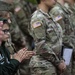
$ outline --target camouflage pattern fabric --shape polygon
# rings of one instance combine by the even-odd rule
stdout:
[[[62,30],[59,24],[56,23],[51,16],[51,15],[44,12],[40,9],[39,9],[35,11],[32,16],[31,21],[31,32],[30,32],[33,37],[34,37],[35,43],[35,47],[34,51],[36,52],[36,55],[31,58],[30,65],[31,75],[57,75],[55,68],[55,66],[57,66],[60,61],[57,55],[60,55],[62,43]]]
[[[73,13],[72,12],[73,16],[72,18],[71,16],[74,27],[74,35],[71,39],[72,45],[74,50],[73,54],[72,65],[72,75],[74,75],[75,73],[75,18],[74,20],[75,16],[75,12],[72,8],[70,4],[69,6],[69,3],[65,3],[65,7],[69,10],[71,10]]]
[[[17,52],[18,50],[24,47],[28,48],[28,45],[26,44],[26,38],[24,34],[20,29],[19,25],[17,23],[15,18],[16,16],[15,15],[18,15],[19,17],[21,17],[21,20],[24,14],[24,12],[23,15],[21,13],[22,17],[20,16],[20,14],[19,15],[17,13],[14,13],[14,5],[11,5],[12,6],[12,9],[10,10],[7,9],[5,10],[5,8],[1,7],[2,9],[1,11],[8,11],[10,15],[9,19],[10,19],[10,23],[9,24],[10,24],[11,39],[12,38],[12,41],[15,44],[16,52],[13,48],[13,51],[10,51],[12,55],[14,50],[14,53]],[[29,67],[28,67],[29,60],[26,61],[25,62],[21,63],[20,67],[19,66],[18,73],[17,73],[18,75],[30,75],[30,72],[29,72]],[[25,20],[26,23],[26,25],[29,23],[29,20],[27,20],[25,19],[23,20],[24,23],[24,20]],[[5,6],[5,4],[8,4],[3,1],[3,4],[2,5],[4,6],[7,7],[7,6]],[[22,20],[21,21],[20,20],[17,20],[18,22],[22,22]],[[27,28],[28,26],[24,28]],[[10,50],[12,47],[10,47]],[[28,38],[27,38],[29,40]],[[32,50],[30,49],[30,50]],[[22,10],[23,11],[23,10]],[[27,22],[28,22],[28,23]],[[27,29],[26,30],[27,30]]]
[[[27,44],[29,49],[31,49],[32,40],[33,40],[29,33],[29,29],[30,21],[31,12],[30,7],[26,4],[28,3],[23,0],[18,2],[15,4],[14,2],[14,7],[15,5],[14,10],[14,14],[19,27],[26,38],[26,42],[27,40],[26,44]]]
[[[54,8],[49,12],[52,13],[55,18],[55,19],[61,26],[63,30],[63,43],[67,46],[72,46],[73,47],[71,39],[72,39],[73,36],[74,38],[74,25],[72,21],[72,20],[74,16],[71,11],[67,9],[59,3],[57,3]],[[72,63],[72,61],[68,67],[68,72],[70,73],[67,73],[71,75]]]

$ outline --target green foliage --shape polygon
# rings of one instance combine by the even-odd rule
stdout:
[[[36,1],[36,0],[26,0],[34,4],[38,3]]]

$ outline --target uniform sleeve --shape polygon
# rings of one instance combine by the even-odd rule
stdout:
[[[14,17],[13,13],[9,13],[11,17],[11,23],[9,23],[10,25],[10,30],[12,41],[17,47],[18,45],[19,50],[20,48],[20,47],[24,46],[22,45],[24,41],[25,42],[26,41],[24,36],[17,23]]]
[[[0,65],[0,75],[13,75],[17,70],[18,65],[19,67],[19,61],[15,60],[16,59],[12,59],[11,58],[10,63],[5,63],[7,64]]]
[[[54,7],[50,12],[53,16],[56,22],[57,22],[63,27],[62,23],[63,25],[64,23],[63,19],[64,19],[63,11],[57,7]]]
[[[48,44],[46,32],[46,29],[45,22],[38,19],[33,21],[32,19],[31,24],[31,33],[34,38],[35,42],[35,47],[36,45],[35,49],[37,54],[39,54],[45,59],[51,62],[56,66],[57,66],[60,61],[59,60],[55,53],[53,51]]]
[[[64,11],[61,9],[56,8],[58,7],[54,7],[50,12],[53,16],[55,19],[55,21],[59,23],[63,30],[63,43],[69,43],[69,38],[68,40],[69,36],[69,34],[71,33],[70,29],[71,30],[69,27],[70,27],[70,23],[68,17],[67,19],[67,14],[65,15]]]
[[[28,34],[29,33],[28,30],[29,32],[28,27],[30,23],[29,24],[30,20],[30,16],[29,15],[31,14],[28,14],[29,12],[26,6],[25,9],[27,11],[24,11],[23,6],[21,3],[17,3],[19,4],[16,4],[14,12],[17,22],[21,30],[24,34]]]

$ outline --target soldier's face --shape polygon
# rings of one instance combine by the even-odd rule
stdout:
[[[56,1],[57,0],[44,0],[44,3],[49,7],[53,7],[55,5]]]

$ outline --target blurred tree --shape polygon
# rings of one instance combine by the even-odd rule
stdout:
[[[37,3],[36,0],[25,0],[30,2],[32,3],[35,4]]]

